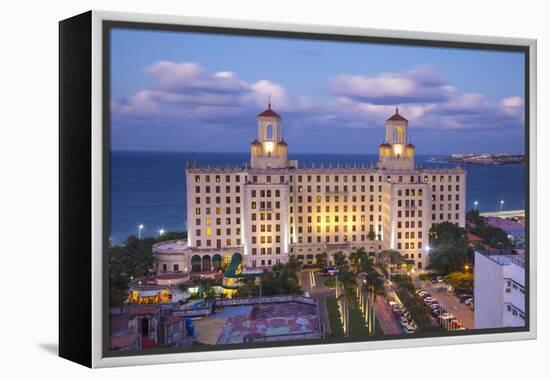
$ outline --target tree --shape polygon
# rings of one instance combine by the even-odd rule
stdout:
[[[324,268],[327,264],[327,254],[325,251],[317,256],[316,263],[317,267],[320,268]]]
[[[440,274],[445,275],[455,271],[461,270],[464,265],[470,263],[471,257],[471,252],[467,240],[465,229],[458,226],[453,223],[447,222],[443,222],[438,224],[433,225],[429,232],[431,249],[430,258],[430,268],[435,270]]]
[[[261,277],[260,279],[262,291],[262,295],[275,295],[298,294],[303,294],[303,291],[301,287],[298,283],[298,274],[301,264],[293,255],[285,265],[281,263],[274,265],[270,271],[266,271]]]
[[[490,245],[494,248],[501,249],[508,249],[512,247],[512,243],[508,236],[508,234],[503,230],[499,228],[491,226],[486,226],[479,230],[479,235],[486,243]]]
[[[340,251],[336,253],[333,256],[335,263],[338,269],[339,270],[343,269],[346,265],[347,267],[346,257],[344,253]]]
[[[468,272],[463,273],[461,272],[453,272],[448,275],[444,278],[445,282],[455,288],[459,288],[472,289],[473,287],[473,274]]]
[[[512,247],[512,243],[505,231],[497,227],[490,226],[486,224],[485,218],[480,216],[478,210],[470,210],[466,216],[469,226],[469,232],[482,238],[484,243],[489,245],[494,248],[501,249],[508,249]],[[476,248],[480,248],[479,244]]]
[[[470,209],[466,214],[466,220],[470,227],[473,229],[479,228],[485,226],[485,220],[484,218],[480,216],[480,214],[478,210]]]
[[[374,231],[374,230],[370,229],[367,235],[367,237],[370,241],[374,241],[376,239],[376,235]]]

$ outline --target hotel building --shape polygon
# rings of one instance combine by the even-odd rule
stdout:
[[[195,270],[210,270],[218,266],[226,254],[241,253],[244,269],[253,270],[288,261],[289,256],[294,255],[306,264],[315,263],[317,256],[325,251],[329,258],[338,251],[348,254],[362,247],[372,258],[385,249],[397,250],[417,268],[426,267],[429,257],[428,232],[432,224],[447,221],[463,227],[465,222],[466,171],[462,168],[420,168],[415,163],[415,146],[409,141],[408,122],[397,110],[385,123],[385,141],[380,145],[378,163],[368,166],[320,166],[302,167],[297,160],[288,160],[288,146],[283,137],[282,117],[269,106],[257,116],[257,136],[250,145],[250,164],[242,167],[201,167],[191,162],[186,169],[188,239],[177,244],[166,243],[155,247],[159,261],[158,274]]]

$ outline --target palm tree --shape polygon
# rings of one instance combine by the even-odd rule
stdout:
[[[401,264],[401,260],[402,260],[401,254],[397,251],[389,249],[390,250],[385,250],[381,252],[378,256],[379,264],[383,266],[387,270],[388,274],[388,279],[390,275],[390,273],[389,265],[397,265]]]
[[[346,257],[344,253],[340,251],[336,253],[335,253],[333,257],[336,265],[339,271],[343,269],[347,264],[346,263]]]

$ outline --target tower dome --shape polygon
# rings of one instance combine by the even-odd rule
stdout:
[[[391,156],[392,151],[392,147],[391,144],[387,143],[382,143],[379,148],[379,151],[380,157],[387,157]]]
[[[409,143],[405,146],[405,156],[408,157],[414,157],[415,146],[413,144]]]

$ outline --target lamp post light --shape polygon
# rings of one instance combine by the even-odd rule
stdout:
[[[141,233],[144,227],[144,225],[143,224],[139,224],[138,227],[138,238],[141,239]]]
[[[500,210],[502,213],[503,210],[504,200],[501,200],[500,203]]]
[[[165,233],[165,231],[162,227],[159,231],[159,236],[161,236],[162,237]]]
[[[479,203],[476,199],[476,201],[474,201],[474,210],[477,210],[477,207]]]

